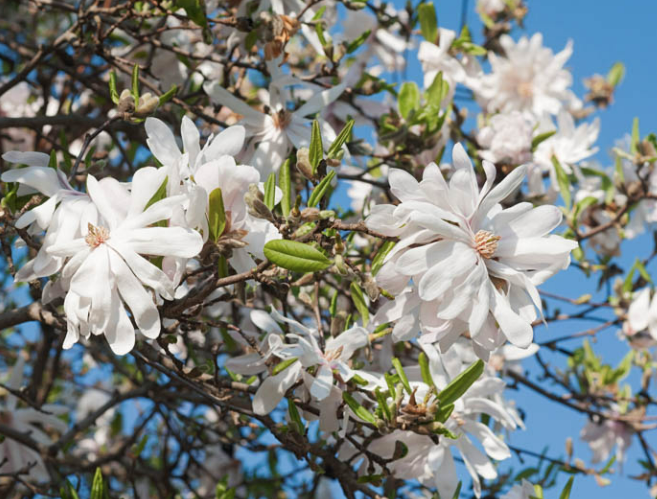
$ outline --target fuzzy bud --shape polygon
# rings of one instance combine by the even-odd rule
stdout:
[[[296,166],[299,172],[306,178],[312,181],[315,177],[312,166],[309,159],[309,148],[302,148],[297,151],[297,159]]]
[[[118,111],[122,113],[132,114],[135,109],[135,102],[134,98],[132,94],[129,89],[124,89],[120,95],[119,100],[117,107]]]
[[[152,114],[156,110],[159,105],[159,98],[147,92],[139,97],[139,101],[136,109],[135,114],[140,117],[144,117]]]

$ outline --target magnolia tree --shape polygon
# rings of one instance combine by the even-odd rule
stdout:
[[[647,267],[657,253],[648,242],[620,255],[625,242],[651,230],[657,218],[657,136],[640,134],[638,123],[614,147],[609,167],[594,162],[601,111],[610,104],[624,73],[622,64],[587,80],[588,95],[575,96],[568,68],[572,44],[556,52],[545,46],[540,33],[525,34],[521,27],[528,10],[522,0],[480,0],[461,26],[442,26],[431,1],[408,2],[406,6],[360,0],[4,0],[0,25],[0,98],[2,301],[0,316],[0,493],[1,497],[128,498],[480,498],[521,499],[570,496],[573,479],[606,485],[617,478],[631,446],[632,477],[656,495],[652,405],[653,347],[657,342],[657,299]],[[573,414],[572,435],[591,449],[574,452],[573,438],[557,443],[549,430],[531,426],[532,408],[522,400],[528,391]],[[590,293],[546,292],[542,285],[560,272],[590,287]],[[621,355],[611,363],[595,349],[599,335],[613,336]],[[516,430],[535,433],[535,449],[513,444]]]

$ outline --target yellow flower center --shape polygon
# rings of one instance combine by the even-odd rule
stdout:
[[[495,235],[489,231],[480,230],[476,233],[475,238],[475,248],[480,254],[484,258],[488,259],[492,258],[498,246],[498,242],[502,237]]]
[[[110,236],[109,230],[104,227],[96,227],[90,223],[88,223],[88,233],[86,237],[85,236],[85,241],[92,249],[96,248],[107,241]]]

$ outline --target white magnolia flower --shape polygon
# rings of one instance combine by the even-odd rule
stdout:
[[[22,81],[7,91],[0,100],[0,116],[16,118],[21,117],[35,117],[43,105],[43,97],[34,94],[31,90],[28,82]],[[20,127],[9,127],[3,131],[3,138],[0,138],[0,144],[4,150],[13,149],[25,150],[30,147],[35,134],[26,128]],[[5,83],[4,79],[1,83]]]
[[[593,463],[606,462],[609,458],[615,446],[616,448],[616,459],[620,464],[624,460],[626,451],[631,444],[632,434],[630,427],[622,422],[607,419],[600,423],[591,421],[586,424],[580,433],[580,437],[583,441],[587,442],[593,454],[591,461]]]
[[[265,178],[272,171],[277,171],[294,147],[298,149],[310,146],[311,122],[307,117],[316,114],[338,98],[345,91],[345,84],[340,84],[331,88],[317,92],[295,111],[290,111],[288,107],[289,99],[284,87],[297,84],[297,79],[282,74],[272,79],[269,89],[269,101],[270,115],[257,110],[235,96],[216,82],[204,84],[204,89],[214,103],[226,106],[243,118],[239,121],[245,128],[249,139],[247,152],[243,161],[255,166]],[[323,145],[328,148],[337,135],[324,121],[322,125]]]
[[[536,495],[536,491],[534,485],[525,479],[522,479],[522,482],[519,484],[515,484],[505,495],[501,496],[501,499],[530,499]]]
[[[457,83],[463,83],[466,79],[466,72],[460,61],[458,60],[449,53],[449,49],[456,38],[456,33],[451,30],[443,28],[438,28],[439,35],[437,44],[426,41],[421,42],[418,53],[418,58],[421,64],[424,75],[424,87],[428,88],[434,81],[439,72],[442,72],[444,81],[448,82],[450,89],[449,96],[453,95]]]
[[[206,240],[208,236],[208,196],[217,188],[221,189],[227,221],[224,233],[232,233],[247,245],[242,248],[234,248],[230,263],[239,272],[245,272],[256,266],[249,253],[264,260],[263,248],[267,241],[281,237],[279,232],[271,222],[251,215],[244,197],[249,191],[250,185],[261,184],[260,172],[251,166],[237,165],[234,158],[242,151],[245,135],[245,128],[239,125],[228,127],[216,136],[209,138],[201,149],[199,131],[189,118],[183,117],[181,129],[183,152],[175,145],[175,137],[169,128],[158,119],[150,118],[146,120],[149,147],[158,160],[169,167],[170,180],[177,178],[181,181],[172,181],[169,195],[182,194],[187,195],[186,225],[200,230]],[[279,203],[283,192],[276,187],[275,202]]]
[[[509,430],[518,428],[515,419],[506,409],[503,399],[495,400],[494,396],[501,395],[506,385],[502,379],[485,375],[471,386],[464,396],[457,400],[453,411],[444,426],[458,438],[452,439],[442,435],[436,444],[429,436],[408,431],[398,430],[375,440],[368,446],[368,450],[386,459],[393,458],[396,440],[403,442],[409,451],[405,456],[390,463],[388,467],[397,479],[417,480],[424,485],[437,488],[441,497],[453,497],[459,481],[452,451],[458,452],[472,478],[474,494],[479,496],[481,492],[480,478],[493,479],[497,477],[497,472],[491,460],[504,460],[511,456],[509,448],[494,430],[496,426]],[[439,390],[445,388],[466,366],[455,349],[441,355],[434,346],[422,346],[429,359],[429,365],[433,381]],[[422,380],[419,366],[409,366],[405,370],[416,400],[423,400],[430,388]],[[359,451],[352,447],[348,447],[340,453],[340,459],[347,459]],[[483,414],[489,415],[494,429],[480,422]],[[363,462],[359,471],[363,473],[372,465],[377,469],[376,463]],[[408,394],[402,402],[402,406],[408,404],[410,400]],[[484,449],[483,453],[473,442],[473,438]]]
[[[43,428],[52,428],[59,432],[67,431],[67,424],[56,416],[67,412],[67,408],[62,406],[47,404],[43,405],[40,410],[31,407],[25,408],[18,408],[18,398],[7,391],[0,406],[0,423],[19,433],[27,435],[33,440],[41,445],[48,446],[54,443]],[[22,472],[26,474],[21,477],[36,481],[46,481],[50,479],[49,474],[39,453],[7,435],[0,444],[0,473],[6,474]],[[25,359],[20,355],[12,370],[10,378],[6,385],[10,389],[19,390],[22,384]]]
[[[42,245],[35,258],[26,263],[16,274],[16,280],[25,282],[57,273],[64,263],[64,258],[49,254],[47,250],[51,245],[77,238],[88,224],[97,222],[98,214],[88,195],[77,191],[72,188],[63,172],[49,167],[49,156],[43,153],[10,151],[3,155],[3,159],[9,162],[28,165],[27,167],[14,169],[3,172],[1,178],[3,182],[19,182],[18,196],[39,193],[48,198],[45,202],[25,212],[16,222],[16,228],[28,228],[28,233],[35,234],[45,230],[46,232]],[[120,197],[121,192],[114,193]]]
[[[560,224],[562,217],[560,210],[553,206],[534,207],[529,203],[521,203],[505,209],[499,204],[519,187],[525,174],[525,167],[518,167],[493,188],[496,171],[491,163],[483,161],[487,181],[480,192],[472,165],[462,146],[457,144],[453,151],[454,172],[448,184],[435,163],[426,167],[421,183],[402,170],[392,170],[389,176],[391,192],[402,202],[398,205],[376,205],[367,220],[368,227],[386,234],[397,236],[401,239],[387,256],[384,265],[376,276],[379,285],[398,295],[412,281],[416,296],[409,300],[408,310],[420,308],[417,316],[423,327],[436,328],[432,342],[441,339],[446,322],[451,330],[460,322],[474,340],[488,351],[500,346],[496,323],[501,331],[514,345],[525,348],[532,344],[532,324],[542,307],[536,286],[570,264],[570,252],[578,244],[549,233]]]
[[[489,16],[494,16],[499,13],[505,10],[507,6],[507,2],[504,0],[478,0],[477,3],[476,10],[481,13],[485,14]]]
[[[497,164],[503,163],[513,165],[519,165],[529,163],[532,159],[533,120],[517,111],[494,115],[490,120],[490,124],[480,130],[477,136],[477,140],[483,149],[480,153],[481,158]]]
[[[636,348],[647,348],[657,343],[657,294],[651,297],[651,291],[648,286],[634,292],[627,313],[627,319],[623,322],[622,331],[629,341],[632,346]]]
[[[576,98],[569,89],[572,84],[572,75],[563,66],[572,54],[572,43],[568,43],[564,50],[555,55],[549,48],[543,47],[541,33],[535,33],[530,40],[523,36],[517,43],[508,35],[501,35],[500,43],[506,53],[503,57],[489,51],[489,59],[491,67],[491,73],[484,76],[473,89],[478,100],[488,112],[502,111],[507,112],[517,110],[539,118],[545,113],[555,115],[569,102]]]
[[[377,21],[376,17],[364,11],[351,11],[346,18],[343,25],[344,30],[343,37],[347,42],[351,42],[369,30],[370,34],[364,44],[365,49],[358,53],[353,64],[371,63],[374,58],[378,59],[387,71],[401,71],[407,63],[402,53],[409,48],[409,42],[397,32],[399,28],[399,23],[391,26],[381,27]],[[392,5],[386,4],[385,13],[392,18],[405,15],[405,11],[396,11]]]
[[[129,307],[139,330],[148,338],[156,338],[160,332],[160,317],[152,296],[143,287],[148,286],[165,299],[173,299],[174,285],[167,275],[141,255],[186,258],[197,256],[204,242],[197,232],[181,227],[163,227],[150,225],[171,218],[174,209],[179,208],[182,202],[180,197],[165,198],[145,208],[164,180],[167,171],[141,167],[134,175],[128,204],[121,207],[92,175],[87,177],[87,191],[100,214],[99,225],[90,224],[82,237],[50,246],[47,251],[56,256],[70,258],[62,270],[62,278],[70,281],[64,304],[68,329],[63,348],[69,348],[83,336],[104,334],[113,351],[121,355],[131,351],[135,342],[135,331],[123,304]]]
[[[111,408],[98,417],[94,422],[95,428],[92,430],[93,434],[78,441],[76,449],[82,456],[92,461],[98,459],[103,447],[110,444],[111,426],[111,422],[114,416],[115,409]],[[111,397],[108,391],[95,388],[88,388],[82,395],[77,402],[76,412],[77,422],[81,421],[110,401]]]
[[[272,310],[271,318],[258,311],[251,313],[251,320],[260,328],[268,333],[260,345],[261,355],[257,353],[250,353],[227,361],[226,366],[231,370],[241,374],[249,375],[266,371],[268,361],[273,355],[284,362],[296,359],[293,363],[277,374],[267,377],[262,383],[253,400],[254,412],[262,415],[270,413],[280,402],[289,388],[303,378],[304,371],[312,367],[317,369],[310,382],[309,393],[316,400],[321,402],[330,396],[335,381],[334,370],[340,383],[347,383],[355,374],[348,363],[357,349],[368,345],[368,331],[362,327],[354,326],[334,338],[326,340],[324,350],[319,346],[317,330],[307,327]],[[296,343],[283,343],[283,331],[275,321],[287,323],[293,332],[286,335],[289,340],[296,340]]]

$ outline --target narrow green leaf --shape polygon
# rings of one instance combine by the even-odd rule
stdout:
[[[345,125],[341,131],[333,142],[329,148],[327,153],[327,157],[332,159],[337,158],[344,144],[346,143],[350,136],[355,122],[352,118]]]
[[[450,382],[443,390],[438,393],[437,397],[440,402],[441,406],[444,406],[452,404],[465,394],[472,384],[480,377],[484,370],[484,364],[482,360],[477,360]]]
[[[288,406],[288,412],[293,430],[299,434],[303,436],[305,428],[300,416],[298,409],[295,404],[293,400],[287,398]]]
[[[314,174],[317,170],[319,164],[323,158],[323,147],[320,127],[318,120],[313,120],[311,134],[311,139],[309,149],[309,160],[313,169]]]
[[[269,210],[273,210],[275,205],[275,200],[276,182],[275,173],[271,172],[264,185],[265,192],[264,195],[264,201]]]
[[[288,217],[291,210],[291,202],[292,198],[290,168],[290,158],[287,158],[279,170],[279,186],[281,189],[283,194],[280,205],[284,216]]]
[[[613,88],[619,85],[623,79],[625,74],[625,65],[621,62],[616,62],[612,67],[609,72],[607,76],[607,81]]]
[[[426,384],[430,387],[436,387],[432,377],[430,370],[429,362],[428,358],[424,352],[421,352],[418,359],[420,367],[422,378],[425,384]]]
[[[137,457],[140,456],[144,449],[148,441],[148,436],[147,434],[142,437],[142,438],[139,443],[134,448],[133,452]]]
[[[115,71],[112,69],[109,74],[109,87],[110,95],[112,102],[117,106],[120,100],[119,95],[117,88],[116,75]]]
[[[556,130],[550,130],[552,131],[545,132],[538,135],[532,139],[531,149],[533,152],[537,150],[538,145],[554,135],[556,132]]]
[[[557,180],[563,200],[568,211],[571,207],[571,202],[570,183],[567,174],[566,174],[556,156],[552,156],[552,162],[554,166],[556,172]]]
[[[225,208],[224,206],[222,192],[220,188],[216,188],[209,194],[208,214],[209,238],[216,243],[223,233],[226,226],[226,219]]]
[[[569,499],[570,497],[572,487],[574,479],[574,476],[571,476],[568,481],[566,485],[562,491],[560,495],[560,499]]]
[[[350,286],[352,300],[361,317],[364,327],[366,327],[369,322],[369,311],[362,291],[359,285],[353,280]]]
[[[375,276],[378,272],[383,264],[386,256],[395,245],[397,243],[394,241],[385,241],[381,246],[378,251],[376,255],[372,261],[371,270],[372,275]]]
[[[392,360],[392,364],[396,371],[404,388],[410,396],[412,390],[410,384],[404,370],[400,360],[395,357]]]
[[[408,119],[411,112],[419,109],[420,103],[420,92],[416,82],[406,82],[403,83],[399,94],[398,101],[399,112],[404,119]]]
[[[166,197],[168,179],[168,175],[163,181],[151,198],[144,207],[144,211],[150,207],[150,206]]]
[[[343,399],[355,414],[362,420],[368,423],[375,425],[376,421],[375,417],[360,404],[356,400],[351,394],[347,392],[343,392]]]
[[[48,167],[55,169],[57,169],[57,157],[55,149],[52,149],[50,155],[49,160]]]
[[[273,240],[266,243],[264,247],[264,253],[267,259],[280,267],[299,272],[314,272],[324,270],[332,265],[332,261],[327,258],[324,254],[310,245],[294,241],[284,240]]]
[[[178,90],[178,87],[174,84],[168,91],[159,97],[159,104],[161,105],[171,100],[176,94]]]
[[[428,104],[433,106],[439,109],[443,100],[449,92],[449,84],[444,80],[442,70],[436,76],[431,84],[425,93],[425,97]]]
[[[335,317],[337,314],[337,302],[339,295],[338,291],[336,290],[332,297],[330,305],[329,310],[331,317]]]
[[[347,54],[350,54],[356,51],[369,37],[371,33],[371,30],[367,30],[354,40],[347,45]]]
[[[631,139],[630,152],[634,156],[638,151],[638,145],[640,141],[639,119],[634,117],[633,123]]]
[[[452,413],[454,409],[454,404],[443,405],[441,404],[437,413],[436,414],[435,419],[441,423],[445,423],[448,419]]]
[[[296,362],[297,362],[298,358],[294,357],[285,360],[277,364],[276,365],[272,370],[272,375],[276,375],[283,371],[289,367]]]
[[[438,26],[435,8],[433,2],[421,4],[418,8],[418,17],[420,25],[420,30],[423,37],[429,42],[436,43],[438,32]]]
[[[136,103],[138,103],[139,97],[139,72],[140,68],[138,63],[135,63],[132,73],[132,93]]]
[[[98,466],[95,472],[92,484],[91,490],[90,499],[105,499],[105,486],[101,470]]]
[[[335,178],[336,174],[335,170],[331,170],[313,190],[309,198],[307,203],[308,207],[315,207],[320,201],[324,196],[328,190],[331,186],[331,181]]]

